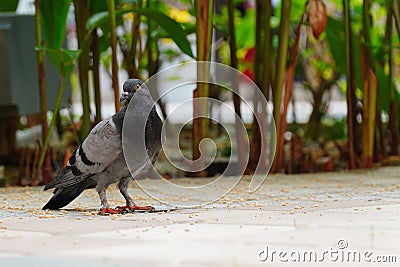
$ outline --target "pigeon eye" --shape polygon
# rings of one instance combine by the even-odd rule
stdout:
[[[136,86],[136,90],[139,90],[141,86],[142,85],[138,84]]]

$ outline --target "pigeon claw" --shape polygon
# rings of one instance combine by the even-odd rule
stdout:
[[[103,216],[108,215],[119,214],[124,213],[124,210],[120,209],[114,209],[107,207],[105,208],[101,208],[99,214],[100,215],[105,215]]]
[[[155,212],[155,208],[151,206],[138,206],[134,205],[132,206],[125,206],[119,207],[121,206],[116,207],[116,210],[120,210],[128,212],[141,211]]]

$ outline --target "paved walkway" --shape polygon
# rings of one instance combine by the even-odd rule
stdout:
[[[369,266],[398,266],[400,261],[400,167],[390,167],[381,169],[338,173],[302,175],[271,175],[258,192],[251,194],[247,192],[249,181],[244,178],[234,191],[216,203],[203,208],[187,209],[156,213],[139,213],[104,217],[96,215],[99,201],[95,192],[86,192],[64,210],[55,212],[44,212],[40,209],[50,196],[51,192],[43,192],[41,187],[25,188],[0,188],[0,266],[208,266],[278,266],[294,262],[296,266],[307,266],[311,264],[339,266],[355,260],[352,266],[364,266],[367,261]],[[160,209],[165,208],[132,185],[131,192],[138,204],[151,204]],[[115,186],[109,193],[112,205],[124,204]],[[202,179],[193,179],[187,183],[200,183]],[[393,261],[398,263],[377,263],[381,261]]]

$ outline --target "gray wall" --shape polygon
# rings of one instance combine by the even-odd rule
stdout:
[[[35,36],[34,15],[18,15],[11,13],[0,13],[0,105],[6,105],[15,104],[18,106],[20,115],[40,112],[37,59],[35,48]],[[52,110],[57,92],[59,73],[49,60],[46,58],[46,67],[45,71],[46,77],[48,109]],[[70,93],[69,85],[64,95],[62,107],[67,104]]]

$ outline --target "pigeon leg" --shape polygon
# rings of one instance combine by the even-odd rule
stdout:
[[[125,199],[126,201],[126,206],[128,207],[133,206],[135,205],[133,201],[128,192],[128,186],[131,179],[130,177],[122,179],[121,179],[119,183],[119,188],[120,192]]]
[[[119,209],[115,209],[109,208],[106,196],[106,189],[102,189],[102,190],[98,192],[101,202],[102,207],[99,214],[101,215],[118,214],[122,212],[124,210]]]
[[[137,210],[149,211],[153,211],[155,210],[154,207],[150,206],[139,206],[135,205],[134,201],[133,201],[128,192],[128,186],[130,182],[131,178],[130,177],[122,179],[119,183],[119,189],[121,194],[122,194],[126,201],[126,206],[118,207],[116,208],[122,210],[134,211]]]

